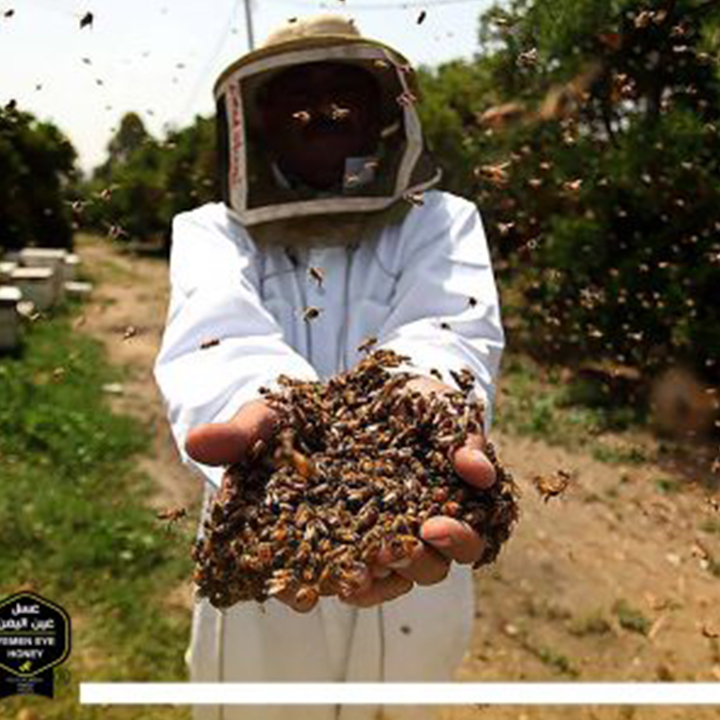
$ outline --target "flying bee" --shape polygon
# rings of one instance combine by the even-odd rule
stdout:
[[[473,308],[477,306],[478,302],[477,298],[473,296],[469,296],[468,299],[468,303],[469,307]]]
[[[566,191],[574,193],[579,191],[582,184],[582,179],[577,179],[572,181],[567,181],[563,183],[563,187]]]
[[[396,100],[398,104],[404,107],[411,105],[416,103],[418,99],[413,93],[407,90],[397,96]]]
[[[331,110],[331,119],[334,121],[342,121],[346,119],[351,113],[350,109],[341,107],[334,103],[332,103]]]
[[[418,25],[422,24],[426,18],[427,14],[423,9],[419,15],[416,21]]]
[[[168,509],[157,512],[156,517],[160,520],[167,521],[167,528],[168,530],[176,523],[187,516],[187,509],[180,507],[182,508]]]
[[[310,123],[312,117],[311,113],[306,110],[301,110],[296,112],[292,113],[292,118],[302,125],[306,125]]]
[[[507,168],[511,165],[510,161],[493,165],[484,165],[477,168],[474,173],[479,178],[484,179],[496,186],[504,186],[508,181]]]
[[[377,344],[378,340],[376,336],[370,336],[363,341],[358,347],[357,350],[360,352],[368,352]]]
[[[533,48],[521,53],[518,57],[517,62],[518,66],[523,67],[532,67],[537,63],[538,59],[538,52],[537,48]]]
[[[216,346],[220,344],[220,340],[216,338],[212,338],[204,341],[200,344],[200,349],[204,350]]]
[[[550,498],[562,495],[568,489],[572,477],[570,473],[564,470],[560,469],[552,476],[536,475],[532,481],[544,501],[547,502]]]
[[[415,206],[422,206],[424,203],[423,193],[417,193],[407,192],[403,197],[406,201]]]

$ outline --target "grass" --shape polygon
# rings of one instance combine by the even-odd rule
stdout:
[[[655,479],[654,483],[657,490],[663,494],[674,494],[680,492],[683,487],[683,482],[673,478],[662,477]]]
[[[612,627],[600,609],[584,615],[577,616],[573,618],[568,627],[569,632],[573,635],[580,637],[592,635],[604,635],[612,632]]]
[[[599,460],[610,463],[642,463],[648,459],[640,448],[619,449],[606,446],[598,437],[604,433],[625,431],[644,422],[641,413],[633,408],[608,406],[601,390],[587,380],[564,381],[559,370],[555,368],[544,368],[527,356],[506,354],[500,376],[500,391],[498,395],[497,424],[500,429],[540,439],[548,443],[573,448],[585,448]]]
[[[650,620],[639,610],[630,606],[624,599],[620,599],[613,605],[613,610],[617,617],[619,624],[623,629],[643,635],[647,635],[651,626]]]
[[[552,671],[575,678],[580,677],[580,672],[570,659],[563,653],[546,644],[537,641],[531,638],[528,633],[523,631],[520,634],[518,639],[522,648],[535,657]]]
[[[147,447],[151,431],[135,420],[112,413],[101,386],[123,378],[107,366],[100,344],[71,330],[72,312],[65,310],[32,325],[27,331],[23,350],[17,357],[0,357],[0,513],[0,596],[6,596],[22,587],[30,588],[65,607],[73,620],[73,652],[63,670],[71,676],[70,684],[61,684],[52,703],[39,697],[3,700],[3,709],[13,718],[21,707],[36,707],[44,719],[120,717],[120,710],[77,706],[78,682],[128,680],[180,681],[186,678],[182,658],[189,632],[187,613],[167,609],[162,597],[190,577],[189,528],[167,533],[143,500],[151,492],[150,480],[134,471],[135,457]],[[153,719],[188,718],[186,708],[145,708],[141,717]],[[134,717],[125,710],[123,718]]]
[[[710,534],[720,534],[720,519],[713,517],[711,517],[704,520],[700,525],[700,529],[704,532]]]
[[[592,448],[591,454],[595,459],[605,463],[614,464],[623,464],[638,465],[647,462],[649,458],[643,449],[636,447],[623,448],[611,447],[604,445],[598,445]]]

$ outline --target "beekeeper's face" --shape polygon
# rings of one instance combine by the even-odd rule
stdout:
[[[380,132],[380,91],[371,74],[358,67],[340,63],[322,62],[292,67],[269,82],[260,99],[265,141],[277,156],[281,169],[299,177],[306,184],[319,189],[328,189],[342,184],[346,158],[371,155],[376,151]]]

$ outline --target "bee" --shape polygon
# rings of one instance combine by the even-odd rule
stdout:
[[[474,174],[478,177],[486,180],[497,187],[503,186],[507,184],[508,180],[507,168],[511,165],[510,161],[493,165],[490,164],[481,166],[474,171]]]
[[[422,24],[426,18],[427,14],[423,9],[419,15],[416,21],[418,25]]]
[[[407,90],[397,96],[396,101],[399,105],[405,107],[416,103],[418,99],[413,93]]]
[[[308,125],[312,119],[311,113],[306,110],[300,110],[292,113],[292,118],[302,125]]]
[[[308,268],[308,276],[317,283],[318,287],[322,289],[324,277],[324,272],[322,268],[312,266]]]
[[[187,516],[187,510],[184,508],[177,508],[173,509],[167,509],[156,513],[156,517],[160,520],[167,521],[167,528],[169,529],[174,524]]]
[[[92,28],[94,20],[94,16],[92,12],[86,12],[80,20],[80,29],[88,27]]]
[[[537,63],[538,59],[538,52],[537,48],[533,48],[521,53],[518,57],[517,62],[518,66],[523,67],[532,67]]]
[[[322,311],[322,309],[314,306],[310,306],[305,308],[302,314],[302,317],[305,322],[309,322],[319,317]]]
[[[358,347],[357,350],[361,352],[370,352],[373,346],[377,345],[378,339],[374,336],[370,336],[363,341]]]
[[[298,451],[294,450],[292,451],[291,460],[292,464],[295,470],[302,478],[306,479],[312,476],[315,472],[314,463],[306,456]]]
[[[415,206],[422,206],[424,203],[423,193],[412,193],[408,192],[403,196],[406,201]]]
[[[545,502],[548,502],[550,498],[560,496],[566,491],[570,484],[572,476],[569,472],[561,469],[556,472],[554,476],[549,476],[537,475],[531,479],[537,490]]]
[[[654,18],[654,14],[652,11],[644,10],[636,15],[634,19],[634,24],[636,29],[644,29],[648,27]]]
[[[203,350],[211,348],[220,344],[220,340],[216,338],[212,338],[204,341],[200,344],[200,349]]]
[[[582,179],[577,179],[572,181],[567,181],[563,183],[563,187],[566,191],[574,193],[579,191],[582,184]]]
[[[302,586],[296,593],[294,598],[296,603],[311,608],[317,604],[320,594],[316,586]]]
[[[468,297],[468,303],[469,307],[473,308],[477,306],[478,302],[477,298],[473,297],[475,296],[472,296]]]
[[[351,112],[348,108],[344,108],[337,105],[334,102],[331,106],[331,119],[334,121],[343,121],[349,116]]]
[[[451,326],[446,322],[441,322],[440,324],[440,328],[444,330],[451,330]]]
[[[704,637],[708,639],[715,639],[720,638],[720,632],[714,626],[703,623],[701,628],[701,632]]]
[[[267,445],[264,440],[258,438],[254,443],[250,449],[248,455],[249,459],[253,462],[257,461],[259,457],[263,455],[267,449]]]

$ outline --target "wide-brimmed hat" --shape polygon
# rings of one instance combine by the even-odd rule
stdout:
[[[266,64],[270,67],[272,58],[285,57],[289,53],[317,50],[321,51],[322,57],[313,54],[314,61],[334,61],[360,66],[375,77],[381,92],[381,118],[386,125],[393,121],[399,113],[398,97],[402,103],[402,93],[410,93],[416,100],[420,94],[415,73],[409,61],[398,51],[382,42],[363,37],[352,19],[326,14],[306,18],[292,19],[272,32],[261,47],[239,58],[222,72],[215,84],[215,96],[226,79],[246,67]],[[285,67],[275,67],[254,76],[247,82],[245,91],[246,117],[251,126],[259,124],[258,95],[260,88],[282,71]],[[348,56],[347,48],[355,48],[359,51],[369,45],[381,50],[382,57],[364,57],[364,53],[358,52],[356,57]],[[405,82],[399,83],[393,68],[403,73]]]
[[[305,215],[376,211],[386,208],[407,193],[425,189],[438,181],[440,173],[424,152],[419,117],[415,108],[419,93],[415,71],[407,59],[398,51],[382,42],[362,36],[353,20],[337,15],[320,15],[290,20],[271,33],[263,45],[239,58],[221,73],[213,88],[217,105],[220,148],[227,156],[222,179],[223,195],[227,204],[246,225]],[[380,89],[381,136],[386,145],[386,174],[380,178],[382,182],[365,193],[354,193],[352,197],[291,199],[287,193],[278,193],[266,183],[253,177],[258,169],[253,145],[261,134],[262,124],[258,104],[261,88],[278,74],[292,67],[317,62],[333,62],[349,64],[363,68],[375,78]]]

